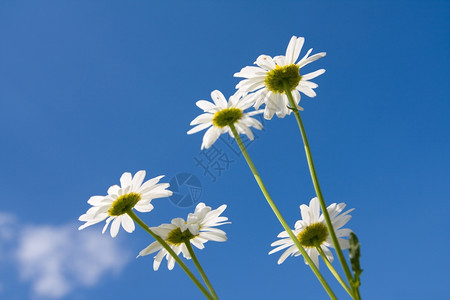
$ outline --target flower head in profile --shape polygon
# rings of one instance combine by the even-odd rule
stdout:
[[[246,93],[257,91],[249,96],[255,103],[256,110],[265,102],[264,118],[271,119],[275,113],[280,119],[291,113],[289,102],[286,93],[286,89],[291,92],[298,109],[303,110],[298,104],[300,100],[300,92],[310,97],[316,97],[314,90],[318,85],[308,80],[310,80],[324,73],[325,69],[322,69],[303,75],[301,69],[308,64],[320,58],[324,57],[327,53],[323,52],[310,56],[312,49],[309,50],[303,58],[296,62],[304,43],[304,38],[293,36],[290,41],[284,56],[277,56],[273,58],[267,55],[260,55],[255,62],[256,66],[249,66],[245,67],[239,72],[234,74],[235,77],[246,78],[240,81],[236,87],[239,92]]]
[[[253,102],[244,97],[238,93],[230,97],[228,102],[222,93],[215,89],[211,94],[214,103],[203,100],[197,101],[196,105],[205,112],[204,113],[195,118],[189,125],[197,125],[186,133],[191,135],[204,129],[209,128],[204,135],[201,149],[208,148],[218,139],[221,134],[228,132],[233,138],[234,136],[230,128],[233,124],[239,134],[246,134],[251,141],[255,138],[250,128],[262,129],[262,124],[251,116],[264,112],[262,110],[245,113],[244,111],[253,105]]]
[[[127,213],[130,209],[135,209],[140,212],[150,212],[153,208],[151,202],[153,199],[167,197],[172,195],[171,191],[166,189],[170,186],[168,183],[158,183],[163,176],[158,176],[143,183],[146,173],[145,171],[139,171],[133,176],[127,172],[123,173],[120,179],[120,186],[116,185],[111,186],[107,191],[108,195],[104,196],[94,196],[89,199],[88,203],[93,206],[84,214],[79,217],[79,221],[87,222],[78,228],[80,230],[100,222],[106,219],[106,223],[103,229],[103,234],[111,223],[110,233],[112,237],[116,237],[121,226],[129,233],[133,232],[135,228],[134,222]]]
[[[319,261],[318,259],[319,253],[316,247],[320,247],[326,255],[331,263],[334,257],[328,247],[333,247],[333,243],[329,234],[323,214],[320,214],[320,206],[318,198],[313,198],[310,202],[309,206],[302,204],[300,208],[302,220],[296,221],[294,233],[316,266],[318,267]],[[348,213],[354,210],[352,208],[341,214],[346,205],[345,203],[332,203],[327,209],[329,214],[340,245],[342,249],[349,249],[349,239],[343,239],[349,237],[351,230],[346,228],[341,228],[352,218]],[[279,259],[278,264],[283,263],[288,256],[300,256],[300,252],[286,231],[282,231],[278,236],[280,239],[270,245],[276,248],[268,252],[271,254],[286,249]]]
[[[185,243],[190,243],[199,249],[203,249],[206,242],[210,240],[212,241],[223,242],[227,240],[226,233],[223,231],[214,227],[229,223],[227,217],[220,216],[226,208],[225,204],[214,210],[207,206],[203,203],[199,203],[196,208],[194,213],[189,214],[186,221],[180,217],[172,220],[171,224],[163,224],[157,227],[149,228],[155,233],[161,237],[173,250],[178,256],[181,252],[185,258],[190,259],[191,257]],[[143,256],[158,252],[154,258],[154,262],[153,267],[155,271],[159,269],[162,259],[166,257],[168,264],[168,269],[172,270],[175,264],[175,260],[162,246],[157,240],[140,252],[138,256]]]

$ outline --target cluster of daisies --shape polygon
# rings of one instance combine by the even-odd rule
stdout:
[[[300,92],[310,97],[316,97],[314,89],[318,87],[316,83],[309,81],[326,72],[322,69],[302,75],[301,69],[310,63],[325,56],[325,52],[311,55],[312,49],[307,52],[304,57],[298,60],[305,38],[293,36],[288,45],[285,55],[271,57],[267,55],[260,55],[254,63],[258,66],[246,66],[239,72],[234,74],[234,77],[245,78],[236,85],[237,92],[227,100],[220,91],[216,90],[211,93],[213,103],[202,99],[195,104],[205,112],[190,122],[194,126],[187,134],[192,134],[208,128],[204,136],[201,148],[208,148],[218,139],[220,135],[227,132],[234,138],[231,128],[235,127],[237,133],[246,135],[252,141],[254,137],[250,127],[261,129],[263,124],[251,117],[257,114],[264,113],[264,118],[270,120],[275,113],[280,119],[290,114],[292,110],[290,106],[287,93],[291,93],[298,110],[303,110],[299,105],[301,97]],[[248,112],[243,111],[253,106],[256,110]],[[258,110],[264,104],[264,109]]]
[[[191,122],[194,127],[186,133],[191,134],[207,129],[203,137],[201,149],[208,148],[225,132],[233,137],[237,134],[244,134],[252,141],[254,137],[251,128],[262,129],[262,124],[252,117],[263,112],[265,119],[271,119],[275,113],[281,119],[292,112],[290,95],[297,109],[302,110],[299,105],[301,93],[309,97],[316,97],[314,89],[319,86],[310,80],[324,73],[323,68],[303,75],[302,68],[314,61],[325,56],[324,52],[311,55],[312,48],[299,60],[299,56],[304,43],[304,38],[293,36],[288,45],[285,55],[277,56],[260,55],[255,62],[256,66],[247,66],[233,76],[245,78],[236,85],[237,92],[228,99],[219,91],[215,89],[211,94],[212,102],[201,100],[195,103],[204,112]],[[145,171],[139,171],[133,176],[129,173],[124,173],[120,179],[120,185],[112,185],[105,196],[93,196],[87,201],[92,207],[78,219],[85,222],[79,230],[106,220],[103,230],[103,234],[111,223],[110,235],[116,237],[121,227],[131,234],[135,229],[135,224],[130,215],[133,210],[143,213],[151,212],[154,208],[151,200],[172,196],[168,183],[160,183],[161,176],[145,181]],[[226,233],[216,227],[228,223],[228,219],[221,215],[226,208],[226,204],[214,209],[199,202],[194,212],[189,214],[186,219],[178,218],[173,219],[170,224],[164,224],[149,228],[169,245],[176,255],[182,254],[187,259],[191,258],[186,243],[191,244],[202,250],[207,241],[223,242],[227,240]],[[300,205],[301,220],[295,223],[294,233],[313,261],[317,266],[319,253],[317,247],[321,248],[329,260],[334,260],[329,247],[333,247],[317,197],[313,198],[308,205]],[[350,220],[349,210],[343,212],[345,203],[333,203],[327,209],[342,249],[347,249],[350,230],[342,227]],[[138,254],[139,257],[155,253],[153,269],[157,271],[164,257],[170,270],[175,266],[175,258],[156,240]],[[281,264],[289,256],[300,256],[300,252],[287,232],[283,231],[278,236],[279,240],[271,244],[274,248],[269,254],[285,250],[277,262]],[[245,111],[252,107],[256,108],[252,111]]]
[[[133,176],[127,172],[120,177],[120,186],[114,185],[109,188],[106,196],[93,196],[87,201],[92,207],[84,214],[80,216],[78,220],[86,222],[78,228],[80,230],[106,220],[103,230],[103,234],[111,223],[110,233],[113,238],[117,236],[121,225],[125,231],[132,233],[136,226],[128,213],[134,209],[139,212],[149,212],[153,210],[152,199],[170,197],[173,193],[167,189],[170,185],[166,183],[158,183],[163,176],[159,176],[144,182],[146,171],[140,170]],[[170,224],[163,224],[157,227],[149,227],[152,231],[162,238],[178,256],[181,252],[185,258],[191,259],[185,243],[189,242],[199,249],[203,249],[205,244],[208,240],[222,242],[227,241],[226,232],[213,227],[229,223],[227,218],[221,215],[226,208],[225,204],[214,210],[203,203],[199,203],[196,207],[194,213],[189,214],[186,221],[181,218],[174,218]],[[166,256],[169,270],[173,269],[175,261],[159,242],[155,241],[140,252],[138,256],[144,256],[156,252],[154,263],[154,271],[158,270],[162,259]]]

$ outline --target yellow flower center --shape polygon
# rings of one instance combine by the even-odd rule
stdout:
[[[227,108],[219,111],[215,113],[212,121],[214,125],[215,126],[221,128],[228,126],[231,124],[233,124],[239,120],[243,117],[243,112],[241,109],[235,108]]]
[[[137,193],[128,193],[117,198],[112,204],[109,210],[108,209],[108,214],[111,216],[119,216],[125,213],[129,210],[133,208],[141,199],[141,195]]]
[[[308,226],[299,233],[297,237],[301,244],[305,247],[315,247],[322,244],[327,238],[328,236],[328,231],[326,225],[320,222],[318,223],[314,223]]]
[[[271,91],[277,93],[285,93],[286,88],[290,91],[295,89],[299,83],[301,79],[300,72],[300,68],[295,64],[291,64],[286,66],[281,67],[276,65],[275,69],[273,69],[268,72],[264,81],[267,88]]]
[[[188,229],[182,232],[180,228],[177,228],[173,230],[168,234],[168,238],[166,240],[167,243],[177,245],[188,241],[195,237]]]

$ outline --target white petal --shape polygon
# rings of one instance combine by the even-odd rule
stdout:
[[[307,59],[309,55],[312,51],[314,49],[311,49],[313,48],[309,49],[305,55],[297,64],[298,65],[300,65],[304,62],[303,61]]]
[[[126,214],[121,216],[121,222],[122,226],[128,233],[132,233],[135,229],[135,225],[131,217]]]
[[[311,224],[311,218],[309,210],[310,212],[310,210],[308,205],[302,204],[300,207],[301,214],[303,222],[307,224]]]
[[[120,179],[121,187],[122,188],[124,188],[130,185],[131,183],[132,177],[131,173],[127,172],[123,173],[123,174]]]
[[[177,227],[182,228],[185,224],[185,220],[181,218],[174,218],[173,220],[172,218],[171,224],[176,226]]]
[[[93,196],[87,201],[90,205],[95,206],[101,203],[105,197],[103,196]]]
[[[198,132],[202,130],[211,126],[212,124],[212,122],[207,122],[209,123],[206,123],[198,125],[195,127],[191,129],[186,133],[188,134],[193,134]]]
[[[326,54],[325,52],[321,52],[321,53],[316,54],[309,57],[298,62],[300,63],[296,64],[301,68],[312,62],[321,58],[325,56],[326,56]]]
[[[309,249],[309,253],[308,253],[311,259],[316,266],[317,267],[319,268],[319,261],[318,257],[319,255],[318,251],[314,248],[307,248],[306,250],[308,251]],[[309,264],[306,261],[304,262],[307,264]]]
[[[192,121],[191,121],[190,125],[196,125],[198,124],[211,122],[214,116],[214,114],[209,113],[205,113],[198,116]]]
[[[256,76],[266,75],[267,71],[261,68],[252,66],[248,66],[243,68],[242,68],[240,72],[234,74],[234,77],[249,78]]]
[[[274,112],[275,114],[276,112],[278,117],[283,118],[287,113],[288,115],[287,103],[287,99],[284,99],[284,94],[278,94],[272,93],[270,97],[271,98],[266,99],[266,105],[264,115],[267,120],[266,113],[269,115],[273,116]]]
[[[162,260],[167,252],[165,249],[161,249],[157,254],[154,259],[153,267],[156,272],[158,270]]]
[[[204,249],[204,246],[202,242],[200,242],[200,240],[201,239],[195,238],[191,240],[191,242],[193,245],[199,249]]]
[[[138,192],[142,194],[154,188],[159,181],[161,179],[165,176],[163,175],[161,175],[146,181],[147,182],[143,183],[138,191]]]
[[[290,238],[289,234],[285,231],[280,232],[277,236],[279,238],[288,238],[288,237]]]
[[[146,171],[142,170],[139,170],[134,176],[131,183],[133,190],[133,191],[137,191],[139,189],[143,182],[146,175]]]
[[[279,55],[281,56],[275,56],[273,59],[276,64],[280,66],[285,66],[287,65],[286,61],[286,57],[283,55]]]
[[[255,64],[268,71],[273,69],[276,67],[275,63],[271,57],[267,55],[260,55],[255,62]],[[255,75],[266,75],[266,72],[261,72],[261,70],[258,71],[260,72],[254,72]]]
[[[214,112],[218,110],[218,108],[212,103],[208,101],[204,100],[200,100],[196,102],[196,105],[200,108],[206,112]]]
[[[120,188],[118,185],[114,185],[110,187],[107,192],[110,195],[118,195]]]
[[[339,215],[339,216],[335,218],[332,220],[333,226],[336,229],[338,229],[342,227],[350,220],[352,216],[350,215]]]
[[[244,131],[247,136],[250,140],[254,140],[254,135],[250,128],[247,125],[246,127],[245,123],[240,121],[241,125],[240,125],[241,127]],[[243,125],[242,123],[244,123]]]
[[[296,60],[297,60],[304,43],[304,38],[302,37],[297,38],[296,36],[293,36],[290,41],[286,51],[286,55],[285,62],[286,65],[290,64],[294,64]]]
[[[314,89],[318,87],[319,86],[315,83],[310,81],[305,80],[301,80],[299,83],[298,87],[308,87],[312,89]]]
[[[349,237],[351,232],[352,232],[352,230],[347,228],[342,228],[344,229],[335,230],[336,232],[336,236],[339,237]]]
[[[292,241],[291,239],[291,243],[285,243],[270,251],[269,254],[269,255],[284,249],[292,246]],[[273,244],[275,243],[272,243],[271,246],[277,246]]]
[[[107,229],[109,224],[115,217],[110,216],[110,217],[106,219],[106,223],[103,228],[102,233],[103,234]]]
[[[214,126],[213,126],[207,130],[203,138],[202,147],[201,145],[201,150],[209,148],[219,137],[221,133],[220,129],[219,129]]]
[[[175,260],[172,256],[168,256],[168,269],[171,270],[174,268],[175,264]]]
[[[161,244],[158,243],[160,242],[155,241],[148,246],[142,250],[140,251],[138,256],[145,256],[153,253],[161,249],[162,248]]]
[[[303,93],[309,97],[313,98],[317,96],[316,95],[315,91],[308,87],[304,86],[299,86],[298,85],[297,90]]]
[[[191,256],[185,244],[182,244],[181,247],[181,251],[183,255],[186,259],[191,259]]]
[[[348,249],[349,247],[349,240],[344,239],[340,238],[338,238],[339,243],[341,247],[341,249]]]
[[[227,106],[228,104],[226,99],[222,93],[218,90],[213,90],[215,91],[211,92],[211,97],[216,105],[218,107],[222,109],[227,108]]]
[[[89,212],[95,209],[95,213],[92,216],[93,219],[101,219],[101,218],[105,219],[105,213],[110,209],[111,205],[104,205],[102,206],[93,207],[87,211]]]
[[[327,258],[330,262],[333,262],[334,258],[332,253],[329,249],[329,248],[324,245],[321,245],[321,247],[325,254]]]
[[[239,89],[239,92],[252,92],[261,88],[265,86],[265,82],[264,81],[265,77],[255,77],[255,78],[244,80],[243,80],[237,85],[236,86],[237,89]]]
[[[309,208],[310,218],[310,224],[313,223],[315,223],[319,221],[320,213],[320,205],[319,201],[317,197],[314,197],[310,202]]]
[[[302,80],[309,80],[317,77],[323,74],[324,72],[325,74],[325,69],[319,69],[319,70],[306,74],[301,77]]]
[[[152,211],[154,208],[155,207],[151,204],[146,204],[144,205],[136,205],[134,208],[138,211],[143,213]]]
[[[114,218],[111,225],[110,231],[111,237],[115,238],[117,235],[118,234],[121,222],[121,219],[119,215],[118,217]]]
[[[278,265],[279,264],[283,263],[286,259],[287,257],[291,255],[297,251],[297,249],[296,245],[294,245],[292,246],[285,251],[280,257],[278,261]]]
[[[207,239],[212,241],[223,242],[227,240],[227,237],[217,233],[211,232],[201,232],[200,235],[200,237]]]

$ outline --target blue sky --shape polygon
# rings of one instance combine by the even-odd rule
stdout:
[[[200,113],[194,102],[208,97],[215,88],[230,96],[239,80],[231,75],[250,64],[261,54],[283,55],[291,35],[306,37],[304,49],[314,48],[314,53],[326,51],[328,56],[304,68],[309,72],[323,67],[328,71],[317,79],[317,98],[302,97],[303,115],[326,203],[343,202],[356,209],[348,226],[358,234],[362,245],[362,299],[439,299],[450,292],[447,280],[450,220],[449,100],[450,5],[449,1],[339,1],[189,1],[1,1],[0,8],[0,178],[2,194],[0,209],[0,299],[123,299],[126,295],[159,299],[201,299],[201,295],[178,266],[171,272],[163,265],[157,273],[152,270],[152,257],[134,259],[135,255],[152,241],[139,227],[132,235],[121,230],[117,239],[101,234],[102,224],[78,233],[78,217],[88,209],[87,201],[91,195],[103,194],[126,171],[146,170],[148,178],[166,174],[166,182],[183,171],[197,176],[203,186],[200,200],[214,208],[227,203],[225,214],[233,224],[224,226],[229,239],[226,243],[209,243],[197,254],[221,299],[326,299],[326,294],[301,258],[289,258],[282,266],[276,263],[279,255],[267,255],[277,234],[282,230],[265,201],[243,160],[221,140],[215,145],[233,161],[213,181],[194,160],[200,157],[201,134],[186,136],[190,121]],[[290,225],[300,218],[298,206],[315,197],[294,116],[267,121],[249,151],[269,190]],[[154,211],[141,217],[152,227],[186,215],[195,207],[180,208],[167,199],[156,199]],[[337,293],[343,300],[347,297],[333,281]]]

